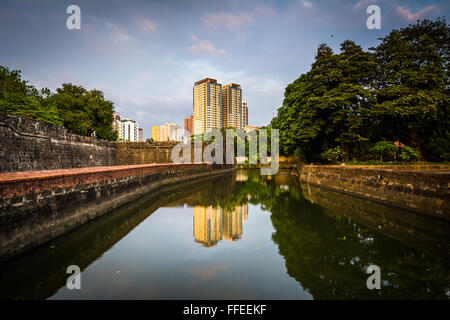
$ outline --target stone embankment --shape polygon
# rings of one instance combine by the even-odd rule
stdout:
[[[350,194],[402,208],[440,218],[450,220],[450,165],[436,165],[422,166],[418,165],[408,166],[355,166],[321,165],[303,165],[300,169],[300,181],[306,183]]]

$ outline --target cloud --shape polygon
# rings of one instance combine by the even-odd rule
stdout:
[[[214,278],[217,273],[220,272],[224,272],[228,270],[230,265],[231,264],[218,264],[216,265],[209,265],[203,266],[193,267],[189,269],[189,273],[193,276],[194,276],[194,284],[198,283],[200,281],[208,281]]]
[[[216,30],[224,27],[225,28],[233,30],[241,29],[243,27],[248,24],[253,24],[254,20],[252,16],[248,13],[237,13],[217,12],[219,13],[207,14],[201,18],[207,29],[212,30]]]
[[[109,40],[116,44],[118,44],[130,41],[132,38],[122,27],[111,22],[107,20],[100,19],[95,17],[91,17],[90,21],[92,25],[83,26],[82,31],[87,37],[97,42],[96,45],[101,47],[101,45],[105,40]]]
[[[363,8],[366,9],[369,5],[377,3],[377,0],[362,0],[355,4],[354,9],[359,9]]]
[[[221,57],[225,57],[227,56],[227,52],[223,49],[221,49],[217,50],[213,44],[208,40],[201,40],[194,36],[193,35],[192,39],[195,43],[188,49],[191,53],[198,54],[203,54],[217,56]]]
[[[252,14],[256,16],[257,15],[268,16],[273,15],[277,15],[277,13],[273,8],[263,5],[264,6],[259,6],[254,8],[252,12]]]
[[[402,17],[408,21],[414,21],[418,19],[427,13],[430,12],[437,10],[437,6],[435,5],[430,5],[413,14],[411,12],[408,8],[401,6],[397,6],[397,13]]]
[[[146,18],[141,17],[136,20],[137,25],[139,26],[141,30],[147,33],[151,33],[155,32],[156,28],[156,26],[154,22],[147,18]]]
[[[215,13],[209,13],[204,15],[201,19],[208,30],[213,31],[225,28],[230,30],[239,31],[245,26],[254,24],[258,16],[265,16],[276,15],[276,12],[273,8],[263,5],[255,7],[252,11],[248,12],[241,12],[237,13],[227,12],[222,11]]]
[[[121,28],[115,25],[112,25],[111,27],[112,31],[110,35],[110,38],[113,42],[118,43],[122,43],[127,42],[131,39],[130,35]]]
[[[311,2],[307,1],[303,1],[302,3],[304,7],[308,8],[312,8],[313,6],[313,4]]]

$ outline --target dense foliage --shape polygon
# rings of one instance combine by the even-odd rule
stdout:
[[[29,85],[27,81],[22,79],[20,71],[16,70],[10,70],[6,67],[0,66],[0,112],[4,113],[17,115],[57,125],[63,125],[72,133],[89,136],[94,136],[101,139],[113,140],[117,140],[117,133],[113,131],[112,124],[113,118],[114,106],[112,102],[105,99],[103,93],[98,90],[93,90],[89,91],[82,87],[73,85],[69,83],[65,83],[53,93],[48,88],[44,88],[39,91],[33,86]]]
[[[399,30],[394,30],[380,41],[379,45],[367,52],[354,42],[347,40],[342,43],[339,53],[335,53],[325,44],[319,45],[312,68],[286,87],[284,100],[270,126],[280,130],[280,150],[283,155],[299,154],[305,161],[325,161],[334,162],[341,158],[364,161],[379,158],[381,152],[374,146],[380,141],[395,141],[397,150],[391,151],[399,156],[397,160],[413,160],[446,161],[450,160],[450,149],[449,86],[449,57],[450,27],[443,18],[435,21],[425,20]]]

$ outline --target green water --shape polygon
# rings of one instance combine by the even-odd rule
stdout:
[[[164,188],[120,208],[75,230],[0,266],[1,299],[446,299],[450,298],[449,259],[449,223],[299,183],[297,177],[281,171],[277,176],[260,176],[258,170],[240,171]],[[368,290],[366,268],[373,263],[381,268],[381,290]],[[68,277],[66,270],[69,265],[78,265],[81,269],[81,290],[69,290],[65,285]]]

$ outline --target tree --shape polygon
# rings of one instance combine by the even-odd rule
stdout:
[[[113,102],[104,99],[103,91],[95,90],[87,91],[85,88],[68,83],[64,83],[50,98],[58,107],[60,115],[66,128],[73,133],[87,136],[91,136],[95,132],[96,138],[111,140],[117,140],[117,133],[114,132],[112,127],[114,107]]]
[[[0,112],[15,115],[46,122],[57,125],[61,125],[62,121],[59,115],[56,105],[52,103],[47,99],[49,90],[45,88],[40,92],[26,81],[21,79],[21,72],[18,70],[10,70],[6,67],[0,66]]]
[[[376,65],[371,54],[364,51],[352,41],[346,40],[341,45],[341,53],[336,54],[325,44],[321,44],[318,49],[315,60],[309,72],[302,75],[286,88],[283,105],[278,111],[277,117],[272,121],[271,126],[280,129],[280,140],[282,144],[282,150],[284,154],[291,154],[297,150],[306,154],[308,160],[319,160],[322,153],[338,146],[344,150],[343,154],[349,155],[349,145],[368,140],[364,125],[367,120],[367,110],[374,104],[373,79],[376,72]]]
[[[375,48],[371,48],[374,52],[379,68],[379,72],[377,80],[377,102],[375,110],[375,116],[380,118],[385,128],[389,128],[393,137],[405,141],[409,141],[412,146],[417,149],[419,160],[422,160],[422,144],[426,139],[421,138],[431,134],[426,127],[437,127],[448,126],[449,122],[448,103],[448,91],[449,87],[448,76],[448,65],[450,33],[448,25],[444,20],[439,19],[435,21],[426,20],[399,30],[394,30],[387,36],[381,39],[381,43]]]
[[[374,143],[381,140],[390,140],[403,141],[414,149],[419,160],[441,161],[450,159],[450,130],[449,93],[450,86],[449,57],[450,29],[444,19],[438,19],[434,21],[426,20],[399,30],[394,30],[381,40],[380,44],[367,53],[353,41],[347,40],[341,44],[340,53],[336,54],[325,44],[319,45],[312,68],[286,87],[283,103],[269,126],[280,130],[280,150],[283,155],[302,154],[305,161],[321,161],[329,148],[334,150],[338,145],[346,155],[366,159]],[[408,156],[405,150],[405,158],[415,158],[412,154]]]

